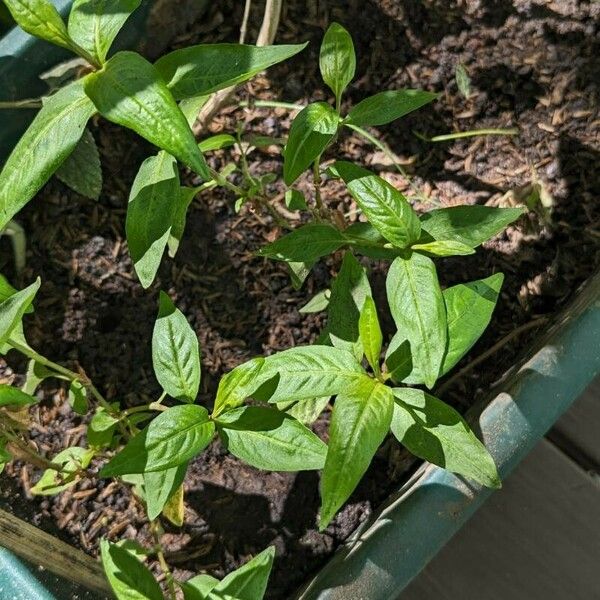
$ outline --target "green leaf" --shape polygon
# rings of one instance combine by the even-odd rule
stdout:
[[[273,403],[283,401],[309,399],[321,396],[338,394],[350,387],[361,384],[365,379],[369,379],[362,367],[352,354],[344,350],[328,346],[315,345],[311,346],[300,346],[286,350],[265,358],[264,364],[260,376],[262,382],[273,380],[273,391],[268,400]]]
[[[344,256],[341,268],[336,278],[332,281],[329,305],[327,310],[328,318],[326,327],[323,333],[325,339],[329,341],[332,345],[351,353],[357,361],[361,361],[363,354],[363,347],[359,332],[359,319],[366,297],[372,294],[370,285],[364,268],[349,251]]]
[[[38,276],[35,282],[30,285],[26,288],[14,294],[0,304],[0,344],[7,342],[12,334],[20,324],[23,316],[31,304],[40,286],[41,282]]]
[[[469,255],[475,253],[475,250],[470,246],[458,241],[450,240],[437,240],[432,242],[412,245],[410,249],[429,255],[440,257],[463,255]]]
[[[74,412],[80,415],[85,415],[88,410],[88,406],[87,391],[83,384],[80,381],[74,380],[70,383],[68,395],[68,401]]]
[[[412,356],[410,348],[410,343],[401,332],[397,332],[392,339],[387,349],[385,361],[386,369],[389,374],[393,382],[400,382],[410,375],[413,370]]]
[[[399,118],[429,103],[438,98],[438,94],[420,90],[405,89],[407,90],[394,90],[381,92],[363,100],[351,109],[345,121],[357,126],[377,126],[386,124]]]
[[[386,239],[399,248],[405,248],[419,239],[421,229],[419,218],[403,195],[385,180],[378,176],[349,162],[337,161],[336,167],[357,204],[368,220]]]
[[[106,464],[100,472],[100,477],[113,477],[118,475],[153,472],[176,467],[188,461],[202,451],[211,441],[214,431],[214,426],[205,408],[197,405],[180,405],[169,408],[153,419],[147,427],[129,441],[125,447]]]
[[[237,142],[236,138],[229,134],[218,134],[207,138],[201,141],[198,145],[201,151],[204,152],[222,149],[235,145]]]
[[[302,423],[307,425],[313,423],[319,417],[330,401],[330,396],[324,396],[322,397],[294,402],[290,405],[282,407],[283,403],[278,404],[278,408]]]
[[[392,416],[394,402],[391,389],[377,381],[370,379],[351,392],[345,391],[338,395],[334,405],[329,432],[329,443],[326,461],[321,480],[321,489],[322,503],[319,526],[321,530],[325,529],[340,508],[349,497],[366,471],[375,453],[388,432]]]
[[[264,364],[264,357],[257,357],[238,366],[221,378],[217,392],[213,412],[213,417],[215,418],[225,411],[236,408],[242,405],[247,398],[261,385],[262,381],[259,377],[261,371]]]
[[[338,103],[344,90],[354,77],[356,65],[356,58],[352,38],[346,29],[334,21],[327,30],[321,44],[319,62],[321,74],[324,81],[334,93]]]
[[[501,485],[494,461],[485,447],[477,438],[458,412],[440,400],[421,390],[409,388],[396,388],[392,391],[395,397],[393,418],[391,425],[392,434],[414,455],[446,469],[474,480],[488,487],[497,488]]]
[[[318,258],[330,254],[345,244],[346,240],[343,233],[331,225],[320,223],[314,223],[302,226],[287,235],[260,249],[257,255],[288,262],[315,262]]]
[[[255,46],[239,44],[202,44],[173,51],[160,58],[154,65],[177,99],[209,94],[221,89],[246,81],[255,75],[273,65],[289,58],[305,48],[306,44],[292,45]]]
[[[191,188],[183,185],[179,190],[179,194],[175,196],[174,205],[174,210],[171,219],[172,221],[170,233],[167,244],[169,257],[173,258],[176,254],[185,229],[187,213],[190,204],[199,191],[198,188]]]
[[[207,574],[200,574],[184,582],[179,583],[184,595],[184,600],[208,600],[210,592],[219,582],[219,580]]]
[[[144,488],[148,519],[153,520],[158,517],[169,500],[173,497],[184,481],[188,465],[187,462],[176,467],[159,471],[144,473]]]
[[[217,427],[219,434],[229,452],[256,468],[273,471],[293,471],[321,469],[325,462],[327,447],[312,431],[295,419],[276,409],[256,406],[245,406],[226,412],[219,417]]]
[[[5,276],[0,274],[0,303],[4,301],[17,292],[17,289],[12,286]],[[30,306],[27,312],[32,312],[34,308]]]
[[[79,479],[79,477],[76,472],[80,469],[84,469],[88,467],[95,452],[95,450],[78,447],[70,447],[57,454],[52,460],[52,462],[62,467],[60,473],[53,469],[49,469],[45,470],[40,479],[30,490],[33,495],[55,495],[75,485]]]
[[[113,592],[118,600],[164,600],[161,588],[148,568],[142,564],[136,556],[124,548],[102,539],[100,547],[103,567]]]
[[[374,301],[369,295],[365,300],[360,314],[359,325],[360,338],[364,349],[364,353],[375,374],[380,374],[380,369],[379,364],[383,338],[377,314],[377,310]]]
[[[296,189],[288,189],[285,193],[285,201],[286,207],[290,210],[307,210],[308,207],[303,193]]]
[[[86,123],[96,110],[86,95],[83,88],[86,77],[63,88],[46,101],[27,130],[20,139],[7,160],[0,174],[0,230],[4,228],[13,216],[32,199],[74,149],[82,136]]]
[[[127,209],[126,229],[129,251],[137,274],[143,287],[148,288],[154,280],[167,244],[170,238],[174,222],[178,213],[179,204],[176,200],[180,195],[179,175],[175,158],[162,150],[155,156],[148,158],[142,163],[131,188]]]
[[[65,48],[71,49],[71,41],[67,32],[67,28],[62,18],[53,4],[48,0],[3,0],[12,16],[19,26],[25,31],[36,37],[40,38]]]
[[[165,505],[163,509],[162,514],[168,521],[177,527],[182,527],[185,519],[185,512],[184,495],[185,493],[183,484],[181,484],[174,492]]]
[[[1,475],[6,464],[10,462],[13,458],[11,454],[6,448],[7,440],[0,437],[0,473]]]
[[[94,200],[98,200],[102,187],[102,174],[99,154],[93,136],[90,131],[86,128],[81,138],[73,151],[62,164],[55,173],[58,178],[66,185],[79,194],[83,196]]]
[[[331,293],[330,289],[325,289],[318,293],[302,307],[298,311],[302,314],[310,314],[320,312],[326,310],[329,304]]]
[[[207,181],[212,178],[186,119],[156,69],[141,56],[133,52],[119,52],[108,61],[102,69],[87,76],[85,83],[85,92],[91,99],[100,113],[109,120],[131,129],[155,145],[171,154]]]
[[[413,364],[421,371],[426,386],[431,388],[437,380],[445,352],[447,339],[447,321],[445,307],[434,264],[431,259],[413,252],[409,257],[396,257],[389,270],[386,283],[387,293],[390,309],[397,328],[410,343]]]
[[[325,102],[311,103],[298,113],[291,126],[287,143],[284,150],[284,180],[287,185],[291,185],[310,164],[318,158],[333,138],[337,131],[339,120],[337,113]]]
[[[455,74],[455,78],[457,86],[459,91],[464,97],[468,99],[470,95],[471,91],[470,85],[471,81],[468,74],[466,69],[463,64],[459,63],[456,67]]]
[[[474,248],[501,232],[511,223],[520,217],[527,210],[523,208],[501,208],[476,205],[472,206],[458,206],[433,210],[421,216],[421,227],[424,233],[428,234],[433,240],[453,240]]]
[[[87,433],[88,442],[91,447],[101,449],[111,445],[114,433],[118,420],[107,412],[104,407],[98,407],[88,426]]]
[[[28,363],[27,371],[25,376],[25,380],[20,389],[27,394],[33,394],[42,381],[50,377],[62,378],[62,376],[54,372],[32,359]]]
[[[165,392],[171,397],[188,402],[193,402],[197,396],[201,375],[200,359],[198,338],[185,317],[175,306],[167,294],[161,291],[158,317],[154,327],[152,339],[152,358],[155,375]]]
[[[497,302],[504,278],[503,273],[497,273],[489,277],[444,289],[443,294],[447,314],[448,330],[448,345],[441,369],[440,376],[448,373],[472,347],[486,329],[488,325]]]
[[[287,266],[290,276],[292,286],[296,291],[301,289],[316,261],[308,261],[306,262],[288,262]]]
[[[140,0],[74,0],[68,22],[68,32],[71,38],[101,64],[105,62],[109,50],[116,36],[132,12],[137,9],[140,4]]]
[[[38,399],[23,391],[17,388],[7,384],[0,384],[0,407],[10,406],[19,407],[27,406],[38,402]]]
[[[179,106],[187,121],[190,127],[193,127],[197,119],[199,113],[203,106],[207,103],[211,96],[209,95],[199,95],[183,99],[179,102]]]

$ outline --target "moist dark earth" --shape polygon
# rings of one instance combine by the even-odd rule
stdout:
[[[459,367],[465,366],[519,327],[523,331],[445,389],[442,398],[464,411],[484,397],[491,386],[535,338],[544,324],[597,268],[600,248],[599,35],[600,3],[582,1],[416,1],[412,0],[320,1],[287,0],[276,41],[280,43],[311,41],[307,51],[258,77],[238,92],[238,100],[271,99],[302,103],[332,99],[318,72],[318,48],[325,29],[333,19],[343,23],[353,36],[358,58],[356,78],[343,102],[346,109],[376,91],[406,87],[441,91],[440,100],[412,115],[371,133],[387,143],[420,191],[418,196],[383,153],[356,136],[346,134],[325,162],[339,156],[377,170],[415,200],[418,210],[468,203],[508,206],[523,200],[533,182],[542,185],[553,205],[549,211],[538,208],[472,256],[437,261],[441,282],[450,285],[504,271],[507,280],[490,327]],[[303,315],[297,310],[318,291],[324,289],[341,264],[339,254],[317,264],[301,290],[293,290],[285,265],[254,257],[255,250],[282,234],[268,215],[246,206],[238,215],[233,210],[235,198],[222,191],[203,192],[192,204],[182,245],[175,260],[164,259],[156,283],[146,292],[137,281],[127,250],[124,228],[128,191],[139,166],[154,150],[140,138],[98,118],[91,127],[101,153],[104,185],[100,201],[86,200],[54,180],[17,216],[28,235],[27,267],[20,280],[13,275],[11,247],[4,237],[0,243],[1,270],[17,285],[43,278],[34,313],[26,318],[26,333],[32,346],[56,361],[84,369],[106,396],[127,406],[152,401],[161,393],[151,370],[150,342],[160,288],[168,292],[190,321],[201,342],[203,373],[199,402],[210,408],[221,375],[251,357],[314,341],[325,321],[322,315]],[[324,533],[317,532],[319,473],[282,474],[256,471],[226,453],[217,441],[191,463],[185,484],[186,522],[181,529],[168,526],[163,540],[178,578],[205,571],[221,577],[272,543],[278,550],[267,598],[287,599],[405,478],[411,462],[396,442],[387,440],[350,501]],[[17,462],[2,477],[2,495],[18,514],[96,556],[100,538],[133,538],[148,544],[150,536],[141,506],[125,485],[104,480],[86,481],[53,499],[30,498],[29,490],[41,472]],[[46,382],[39,407],[32,409],[32,441],[50,457],[69,444],[85,444],[85,423],[70,411],[63,386]],[[207,14],[190,24],[180,24],[170,48],[208,41],[237,41],[243,2],[213,2]],[[289,110],[229,107],[222,110],[209,126],[210,133],[230,132],[241,122],[246,132],[285,137],[291,123]],[[473,138],[436,144],[421,140],[413,132],[429,136],[486,127],[518,127],[519,136]],[[277,147],[250,154],[250,170],[256,175],[283,170]],[[323,191],[328,206],[356,219],[355,208],[342,187],[330,181]],[[391,331],[383,289],[386,265],[368,262],[388,337]],[[18,382],[26,363],[11,353],[2,367],[2,382]],[[468,100],[459,93],[454,77],[459,62],[468,70],[472,90]],[[224,150],[210,154],[211,165],[218,169],[237,157]],[[262,6],[254,4],[248,40],[255,40]],[[326,440],[328,412],[314,426]],[[276,182],[270,191],[280,207],[284,188]],[[307,175],[298,184],[310,197],[312,183]]]

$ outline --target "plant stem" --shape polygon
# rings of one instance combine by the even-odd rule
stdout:
[[[245,3],[243,17],[242,22],[240,27],[239,44],[244,44],[245,40],[246,40],[247,28],[250,13],[251,5],[251,0],[246,0]]]
[[[219,173],[213,169],[209,169],[211,174],[211,175],[218,185],[227,189],[231,191],[238,196],[245,196],[245,191],[241,188],[230,182],[224,177]]]
[[[6,101],[0,101],[0,109],[26,109],[39,108],[43,105],[41,99],[22,99],[24,100]]]
[[[290,110],[301,110],[306,107],[303,105],[279,101],[252,100],[254,101],[239,101],[238,106],[243,108],[248,107],[275,108],[282,108]]]
[[[493,128],[489,129],[479,129],[434,136],[429,138],[413,130],[414,135],[420,139],[429,142],[440,142],[471,137],[490,135],[518,135],[520,131],[516,128],[502,129],[496,129]]]
[[[173,577],[170,569],[166,561],[160,538],[162,532],[162,528],[158,520],[155,520],[150,523],[150,527],[155,541],[156,554],[159,562],[160,567],[166,579],[170,597],[172,600],[176,600],[176,592]]]
[[[315,200],[317,211],[318,216],[320,220],[325,217],[329,217],[329,212],[324,205],[322,200],[321,193],[321,187],[322,181],[320,169],[320,163],[322,154],[319,154],[315,160],[313,164],[313,181],[315,192]]]

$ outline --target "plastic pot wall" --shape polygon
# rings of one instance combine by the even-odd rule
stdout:
[[[399,594],[491,494],[489,490],[477,486],[432,465],[423,464],[407,484],[394,494],[370,521],[364,524],[312,581],[296,597],[301,600],[397,600]],[[572,304],[558,317],[546,336],[522,362],[515,366],[485,404],[470,412],[469,417],[497,462],[501,475],[505,478],[537,443],[600,371],[600,275],[596,275],[580,290]],[[13,100],[39,96],[47,90],[37,75],[69,56],[66,52],[15,29],[0,40],[0,100]],[[40,583],[39,576],[8,552],[0,548],[0,597],[50,600],[54,597],[47,584]],[[27,110],[0,111],[0,162],[4,158],[36,112]],[[143,38],[150,4],[148,0],[120,37],[121,45]],[[68,11],[70,0],[53,0],[64,15]]]

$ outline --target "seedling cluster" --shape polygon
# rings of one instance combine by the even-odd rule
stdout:
[[[288,263],[299,286],[317,260],[335,253],[342,260],[336,278],[301,311],[327,311],[327,324],[316,345],[296,347],[243,363],[221,378],[212,411],[196,403],[201,377],[201,355],[197,335],[166,293],[161,292],[152,339],[152,364],[163,394],[151,403],[128,408],[107,400],[84,373],[72,371],[31,349],[24,334],[23,318],[33,307],[40,280],[19,291],[0,279],[0,345],[3,353],[16,349],[30,360],[23,386],[0,385],[0,465],[18,457],[46,469],[31,492],[42,495],[57,494],[85,478],[121,478],[145,504],[157,546],[143,549],[130,542],[102,542],[100,557],[117,598],[163,598],[163,591],[144,562],[149,555],[157,558],[166,578],[167,594],[174,599],[179,586],[187,600],[226,598],[262,599],[275,552],[271,547],[220,582],[204,573],[186,582],[174,580],[160,545],[161,518],[180,526],[184,519],[184,480],[188,463],[218,437],[230,453],[258,469],[281,471],[322,470],[320,528],[325,529],[355,489],[388,432],[416,456],[490,488],[500,485],[493,459],[465,421],[453,408],[431,394],[437,380],[449,372],[477,341],[489,323],[500,292],[502,273],[441,290],[434,261],[438,256],[467,255],[519,217],[523,210],[461,205],[417,214],[403,194],[381,177],[350,162],[336,161],[324,171],[320,158],[331,150],[342,131],[386,124],[435,100],[438,95],[420,90],[387,90],[358,102],[346,115],[341,112],[343,92],[354,77],[356,59],[350,35],[336,22],[326,32],[320,51],[320,70],[336,101],[311,103],[295,116],[283,152],[287,207],[305,212],[309,221],[258,251],[258,255]],[[97,170],[81,168],[79,180],[68,163],[90,166],[95,147],[86,123],[96,114],[132,130],[161,149],[142,163],[130,193],[126,221],[128,246],[137,275],[145,289],[152,285],[165,250],[173,257],[184,234],[187,207],[201,190],[221,185],[235,194],[237,210],[250,201],[274,213],[265,180],[250,176],[244,157],[250,145],[273,144],[273,139],[243,139],[243,132],[214,136],[197,143],[189,125],[210,94],[243,81],[302,50],[304,45],[258,47],[235,44],[198,45],[171,52],[152,64],[137,53],[124,51],[107,58],[112,41],[140,0],[75,0],[66,25],[48,0],[4,0],[22,29],[72,51],[87,61],[85,75],[45,99],[41,109],[0,172],[0,228],[7,224],[58,169],[67,183],[95,198],[99,194]],[[68,448],[50,458],[38,454],[28,440],[23,412],[38,401],[34,390],[49,376],[67,381],[72,409],[83,416],[91,412],[85,446]],[[386,286],[389,309],[397,330],[389,343],[384,340],[372,291],[367,271],[356,255],[389,262]],[[322,183],[329,178],[341,179],[365,219],[348,226],[329,211]],[[217,172],[208,167],[202,153],[236,144],[240,147],[241,163]],[[308,427],[332,404],[327,445]],[[293,185],[306,170],[312,170],[314,196],[308,199]],[[181,186],[178,162],[191,170],[204,182],[193,188]]]

